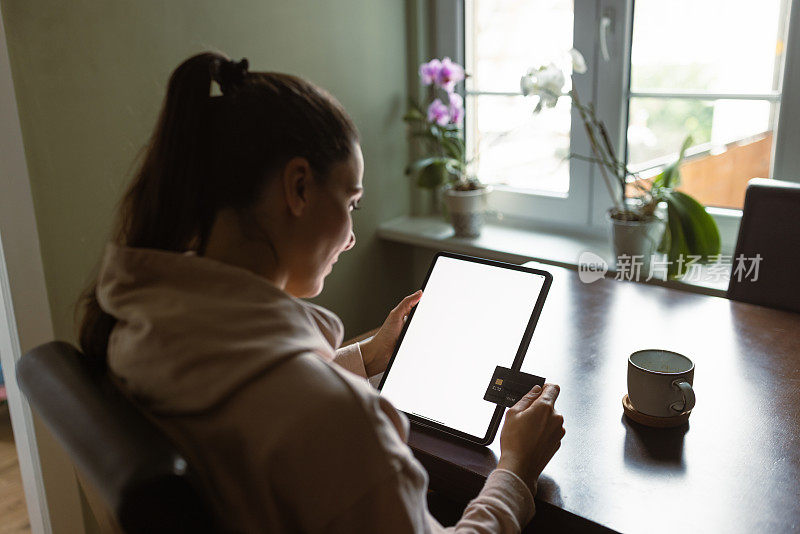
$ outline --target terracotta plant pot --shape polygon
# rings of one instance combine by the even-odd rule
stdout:
[[[455,232],[455,237],[478,237],[481,233],[488,204],[488,196],[491,191],[490,187],[485,186],[478,189],[466,191],[461,191],[451,188],[444,189],[444,198],[450,220]]]

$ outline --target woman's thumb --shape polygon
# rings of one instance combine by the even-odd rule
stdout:
[[[405,317],[418,302],[421,298],[422,294],[422,290],[419,290],[414,293],[404,298],[392,311],[392,313],[401,315],[401,317]]]

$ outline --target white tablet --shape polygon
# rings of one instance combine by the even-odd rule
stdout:
[[[483,399],[497,365],[519,370],[528,347],[552,280],[552,275],[545,271],[489,260],[441,252],[435,256],[422,287],[424,296],[408,317],[379,387],[381,393],[414,422],[484,445],[491,443],[497,432],[504,408]]]

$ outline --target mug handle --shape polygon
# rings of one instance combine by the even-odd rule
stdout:
[[[670,408],[678,412],[690,411],[695,405],[695,395],[691,384],[690,384],[684,379],[677,379],[672,382],[672,386],[675,388],[680,389],[683,395],[683,403],[679,402],[676,402],[670,405]]]

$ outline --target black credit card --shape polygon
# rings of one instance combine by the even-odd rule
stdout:
[[[536,385],[543,387],[545,379],[537,376],[519,371],[515,371],[501,366],[497,366],[489,386],[484,397],[485,400],[507,407],[511,407],[515,404]]]

